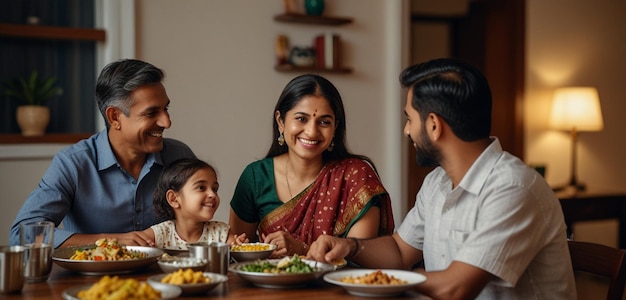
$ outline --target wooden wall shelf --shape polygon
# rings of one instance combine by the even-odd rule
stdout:
[[[344,17],[320,16],[315,16],[299,13],[284,13],[273,16],[275,21],[287,23],[295,23],[311,25],[319,25],[334,26],[346,24],[354,22],[352,18]],[[274,69],[279,72],[319,73],[328,73],[345,74],[352,73],[352,69],[345,67],[323,68],[318,68],[317,66],[305,67],[300,67],[290,64],[285,65],[275,65]],[[339,46],[334,47],[333,51],[336,51],[339,56],[341,51]],[[337,35],[332,41],[337,41],[337,45],[339,45],[339,40]],[[341,62],[334,62],[332,66],[340,66]],[[314,47],[319,45],[316,40]]]
[[[342,17],[318,16],[313,16],[304,14],[290,13],[285,13],[274,16],[274,20],[281,22],[296,23],[316,24],[321,25],[341,25],[350,23],[354,22],[352,18]]]
[[[61,144],[70,143],[75,143],[83,139],[90,137],[94,133],[71,133],[67,134],[63,133],[52,133],[41,136],[28,137],[18,134],[0,133],[0,144],[44,144],[57,143]]]
[[[283,72],[296,72],[307,73],[305,72],[314,73],[342,73],[346,74],[348,73],[352,73],[352,69],[350,68],[343,68],[325,69],[314,67],[301,67],[290,65],[276,65],[275,70]]]
[[[22,38],[28,38],[60,40],[104,41],[106,38],[106,30],[96,29],[62,27],[37,25],[26,25],[14,24],[0,23],[0,36],[4,36]]]

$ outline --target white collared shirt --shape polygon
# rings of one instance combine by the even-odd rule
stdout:
[[[398,230],[400,237],[415,248],[423,250],[426,271],[445,270],[453,260],[461,262],[483,269],[499,278],[485,287],[477,299],[576,299],[576,292],[573,274],[566,237],[566,226],[558,199],[544,179],[535,171],[513,155],[503,151],[497,137],[492,142],[478,158],[462,179],[458,186],[452,189],[452,182],[441,167],[437,168],[426,177],[417,197],[415,207],[410,211]]]

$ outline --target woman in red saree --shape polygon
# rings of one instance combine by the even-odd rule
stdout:
[[[321,76],[308,74],[299,76],[290,81],[283,91],[274,110],[273,125],[273,142],[265,158],[249,164],[242,173],[231,201],[230,225],[233,232],[243,232],[253,241],[257,240],[278,245],[275,256],[306,254],[309,245],[319,236],[324,234],[346,237],[368,238],[393,233],[394,225],[389,195],[380,181],[371,160],[365,156],[353,154],[348,151],[345,143],[346,121],[342,101],[338,91],[330,82]]]

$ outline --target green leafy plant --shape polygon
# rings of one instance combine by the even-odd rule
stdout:
[[[57,77],[40,78],[37,71],[33,71],[27,78],[16,78],[4,83],[4,87],[3,94],[7,96],[18,100],[21,105],[30,105],[45,106],[46,102],[51,98],[58,95],[62,95],[63,91],[61,87],[56,86]]]

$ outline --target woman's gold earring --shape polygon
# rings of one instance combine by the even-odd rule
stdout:
[[[279,145],[282,146],[286,145],[285,144],[285,141],[283,133],[281,132],[277,140]]]
[[[334,141],[331,141],[331,142],[328,148],[327,147],[327,151],[329,151],[329,152],[333,151],[335,145]]]

